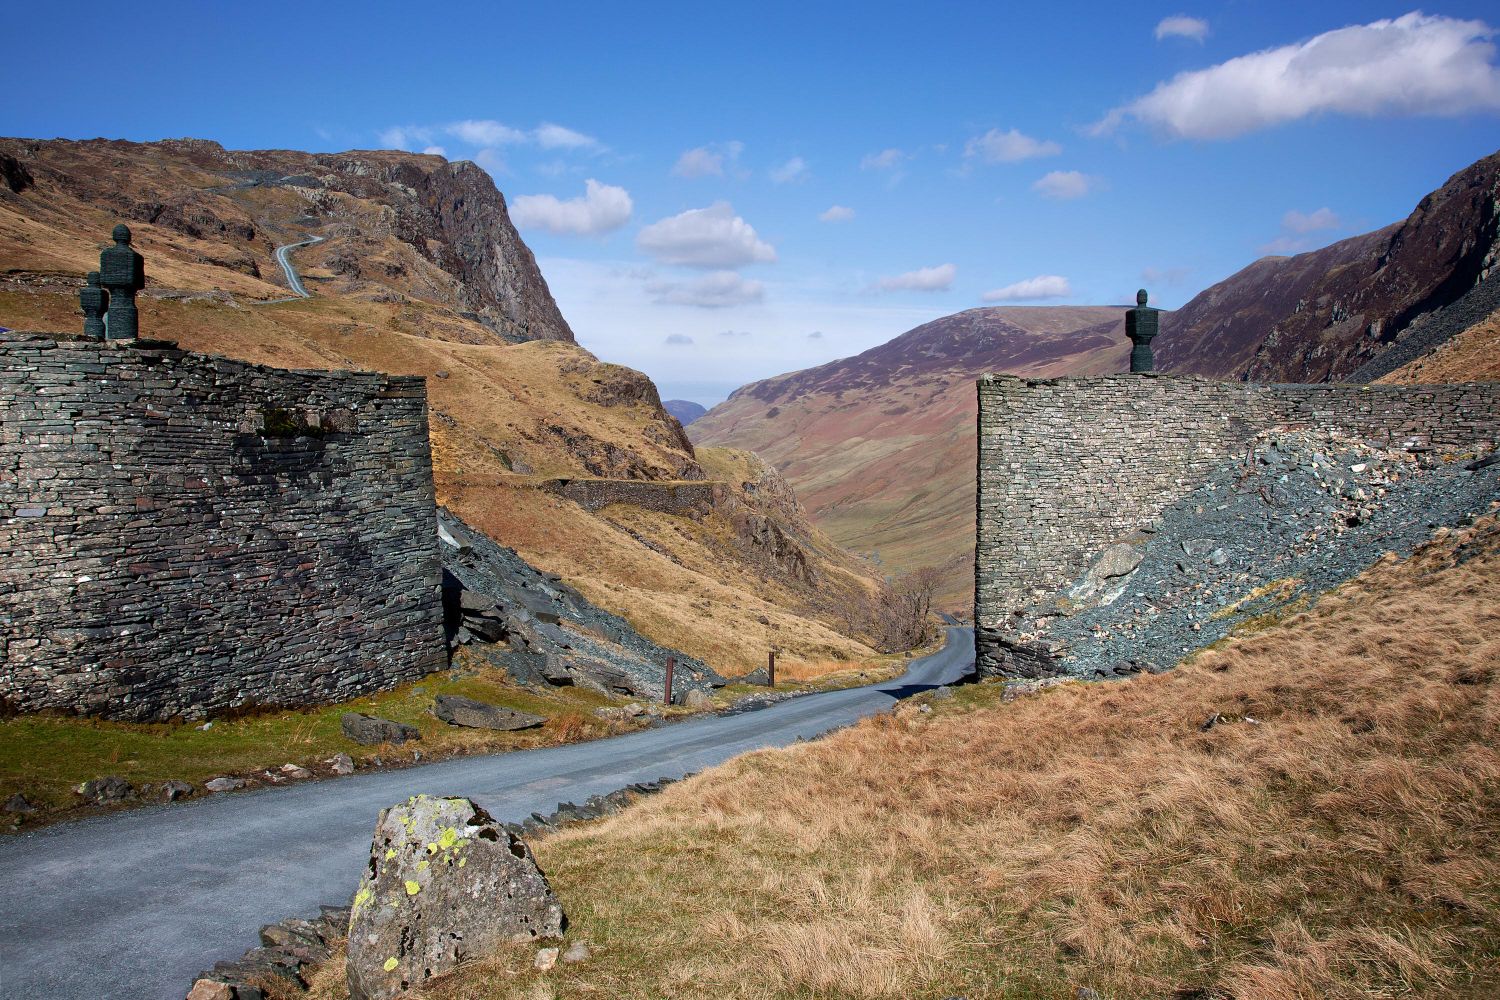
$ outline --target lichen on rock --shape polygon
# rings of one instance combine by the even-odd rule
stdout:
[[[449,970],[471,955],[480,955],[510,943],[562,937],[564,911],[525,844],[467,799],[418,796],[381,812],[372,843],[368,869],[355,898],[350,923],[347,969],[351,1000],[387,1000],[396,997]]]

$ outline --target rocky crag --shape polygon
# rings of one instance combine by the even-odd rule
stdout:
[[[1201,485],[1141,531],[1106,548],[1084,575],[1046,600],[1033,604],[1015,623],[1015,642],[1032,655],[1018,659],[1027,675],[1066,674],[1084,678],[1111,678],[1172,667],[1188,652],[1226,637],[1256,629],[1307,606],[1316,596],[1353,577],[1381,559],[1408,555],[1438,532],[1472,523],[1474,518],[1500,509],[1500,462],[1495,454],[1443,458],[1427,452],[1375,447],[1355,437],[1326,432],[1278,430],[1261,433],[1250,448],[1219,465]]]
[[[138,248],[151,259],[147,294],[177,295],[217,291],[225,301],[254,302],[287,296],[284,275],[274,259],[275,247],[322,235],[324,242],[297,251],[297,262],[314,294],[428,304],[428,325],[435,335],[478,341],[574,340],[529,250],[510,223],[504,198],[486,172],[471,162],[392,151],[360,151],[325,155],[282,150],[230,151],[211,141],[190,139],[150,142],[0,139],[0,273],[13,285],[72,283],[91,266],[99,234],[120,220],[132,223]]]

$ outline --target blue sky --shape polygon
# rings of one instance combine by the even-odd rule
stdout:
[[[1310,248],[1404,218],[1423,194],[1500,145],[1500,15],[1491,4],[1254,3],[822,4],[150,4],[129,18],[115,5],[29,5],[7,13],[0,133],[32,137],[213,138],[232,148],[351,149],[394,145],[477,161],[493,173],[578,339],[601,357],[647,371],[665,394],[712,403],[746,381],[856,353],[932,318],[987,303],[1123,303],[1143,283],[1168,308],[1264,254]]]

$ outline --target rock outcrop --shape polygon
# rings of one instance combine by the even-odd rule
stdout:
[[[542,717],[505,708],[457,695],[440,695],[435,698],[434,713],[439,719],[452,725],[501,731],[514,731],[541,726],[546,720]]]
[[[420,740],[420,733],[416,728],[403,723],[353,712],[344,712],[341,717],[341,730],[346,737],[361,745],[379,745],[384,743],[401,744],[410,740]]]
[[[355,897],[349,928],[347,970],[351,1000],[390,1000],[456,967],[464,958],[485,953],[508,943],[560,938],[564,927],[564,912],[527,846],[467,799],[418,796],[381,812],[372,843],[368,870]]]

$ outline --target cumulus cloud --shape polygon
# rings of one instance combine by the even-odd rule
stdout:
[[[542,149],[591,149],[596,148],[600,145],[595,138],[571,129],[551,123],[544,123],[532,132],[534,140]]]
[[[983,293],[981,299],[985,302],[998,302],[1036,300],[1066,297],[1072,294],[1070,283],[1066,277],[1055,275],[1040,275],[1010,285]]]
[[[690,281],[654,281],[646,283],[646,291],[659,303],[685,305],[707,308],[720,308],[757,302],[764,298],[764,287],[761,282],[746,279],[734,271],[725,270],[712,272]],[[728,330],[720,336],[745,336]]]
[[[1156,26],[1154,34],[1157,41],[1172,37],[1186,38],[1201,43],[1209,33],[1209,25],[1206,20],[1185,15],[1176,15],[1163,18]]]
[[[1385,19],[1329,31],[1302,42],[1245,55],[1202,70],[1183,72],[1145,95],[1111,111],[1089,131],[1106,135],[1128,120],[1143,123],[1171,138],[1224,139],[1322,114],[1342,114],[1369,117],[1399,115],[1452,116],[1471,112],[1500,110],[1500,67],[1495,66],[1494,30],[1480,20],[1462,20],[1413,12],[1395,19]]]
[[[809,165],[801,156],[794,156],[783,164],[771,170],[770,175],[771,179],[777,184],[796,183],[806,180],[810,175]]]
[[[448,133],[471,145],[489,147],[520,143],[527,139],[527,133],[493,120],[463,120],[447,126]]]
[[[1059,200],[1069,200],[1081,198],[1097,187],[1098,179],[1077,171],[1051,171],[1032,184],[1032,189],[1044,197]]]
[[[690,345],[694,344],[693,338],[687,335],[674,333],[667,336],[663,342],[667,345],[675,346]]]
[[[736,141],[726,143],[696,147],[681,154],[673,168],[672,173],[690,179],[711,176],[724,176],[726,162],[733,163],[743,150],[743,143]]]
[[[575,235],[597,235],[618,229],[630,219],[633,208],[632,200],[625,188],[603,184],[593,179],[587,179],[584,195],[563,201],[550,194],[518,196],[511,205],[511,216],[516,225],[523,229],[540,229],[555,233]]]
[[[735,214],[729,202],[719,201],[705,208],[689,210],[646,226],[637,237],[638,249],[665,263],[707,268],[731,268],[758,262],[774,262],[777,258],[773,247],[760,239],[752,226]]]
[[[447,152],[444,146],[434,144],[424,147],[421,152],[428,155],[446,156]]]
[[[1311,213],[1304,213],[1294,210],[1289,211],[1283,216],[1282,227],[1290,232],[1302,234],[1320,230],[1340,228],[1341,221],[1335,213],[1326,206]]]
[[[943,291],[950,287],[956,275],[956,266],[950,262],[937,266],[925,267],[898,275],[880,278],[876,284],[877,288],[882,291],[908,290],[913,291]]]
[[[1028,159],[1058,155],[1062,150],[1061,145],[1049,140],[1039,140],[1013,129],[1003,132],[997,129],[991,129],[982,135],[969,139],[965,147],[965,157],[978,158],[989,164],[1021,162]]]
[[[904,151],[898,148],[888,148],[877,153],[868,154],[862,158],[860,166],[864,170],[888,170],[897,168],[905,162],[909,157]]]
[[[856,214],[852,208],[839,205],[834,205],[818,215],[819,220],[826,223],[838,223],[852,220]]]

